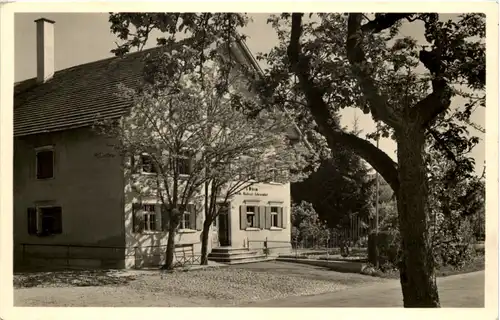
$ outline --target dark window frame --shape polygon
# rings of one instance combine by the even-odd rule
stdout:
[[[46,206],[39,206],[28,208],[28,234],[40,236],[49,236],[53,235],[62,234],[63,232],[62,206],[56,205],[48,205]],[[32,225],[34,221],[34,226]]]
[[[54,178],[55,168],[55,153],[54,146],[44,146],[35,149],[35,176],[37,180],[45,180]],[[42,161],[47,160],[48,162],[48,158],[42,158],[39,156],[45,153],[50,153],[51,157],[50,158],[51,162],[50,163],[50,168],[42,169],[41,164],[42,166]],[[49,165],[46,162],[45,165]]]

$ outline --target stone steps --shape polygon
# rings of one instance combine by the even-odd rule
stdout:
[[[255,250],[250,250],[246,248],[238,248],[222,247],[220,248],[214,248],[208,256],[208,260],[219,263],[230,264],[230,265],[237,264],[257,262],[266,261],[274,259],[267,256],[259,251]]]

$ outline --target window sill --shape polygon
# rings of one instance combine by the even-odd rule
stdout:
[[[197,231],[198,230],[190,229],[180,229],[176,232],[181,233],[196,233]]]
[[[141,234],[149,235],[156,234],[160,234],[165,232],[162,231],[143,231],[138,234]]]
[[[50,181],[55,179],[55,177],[53,176],[51,177],[45,178],[41,178],[35,177],[35,180],[38,181]]]
[[[262,229],[258,228],[252,227],[248,227],[244,230],[247,231],[259,231]]]
[[[146,176],[157,176],[157,173],[151,172],[140,172],[139,175]]]
[[[283,229],[284,228],[276,227],[272,227],[268,230],[275,231],[282,231]]]

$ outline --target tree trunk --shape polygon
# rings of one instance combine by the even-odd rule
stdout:
[[[423,158],[424,154],[425,136],[423,130],[415,127],[406,127],[398,136],[397,143],[400,187],[398,193],[398,210],[401,239],[402,259],[400,265],[400,279],[402,288],[404,307],[440,307],[435,275],[430,233],[428,229],[428,194],[426,170]]]
[[[200,264],[203,265],[208,265],[208,247],[209,235],[211,228],[211,222],[209,219],[205,219],[203,226],[202,234],[201,253],[201,260]]]
[[[172,270],[174,267],[174,257],[175,241],[176,225],[177,227],[176,220],[178,220],[174,217],[173,216],[170,220],[168,234],[168,238],[166,252],[166,262],[164,268],[168,270]]]

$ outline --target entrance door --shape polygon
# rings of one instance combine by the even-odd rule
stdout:
[[[229,246],[231,245],[230,241],[229,228],[229,214],[227,207],[223,208],[221,208],[221,212],[218,216],[218,234],[219,242],[221,246]]]

